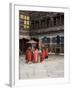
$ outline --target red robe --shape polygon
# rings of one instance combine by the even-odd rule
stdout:
[[[35,50],[33,56],[34,63],[35,62],[37,62],[38,58],[38,52],[39,51]]]
[[[44,49],[41,53],[41,60],[42,62],[45,58],[45,53]]]
[[[48,48],[46,48],[45,53],[45,57],[48,57]]]
[[[32,51],[31,50],[27,50],[26,53],[26,58],[27,62],[32,61]]]

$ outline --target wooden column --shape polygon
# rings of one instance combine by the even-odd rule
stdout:
[[[55,25],[54,24],[53,20],[54,21],[53,17],[51,17],[51,18],[51,26]]]
[[[41,20],[39,18],[39,29],[41,29]]]
[[[42,41],[40,37],[39,39],[39,50],[41,50],[42,45]]]

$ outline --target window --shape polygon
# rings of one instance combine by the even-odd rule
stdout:
[[[47,27],[50,27],[50,18],[47,18]]]
[[[58,14],[57,19],[57,24],[59,27],[60,23],[60,16]]]
[[[64,22],[64,15],[61,15],[61,23],[63,26]]]
[[[20,19],[23,19],[23,15],[20,15]]]
[[[29,16],[27,16],[27,20],[29,20]]]
[[[59,44],[60,44],[60,36],[58,34],[56,37],[56,43]]]
[[[29,29],[30,21],[29,22],[30,18],[29,16],[24,16],[24,29]]]
[[[47,42],[50,43],[50,38],[47,38]]]
[[[30,27],[30,17],[25,15],[22,15],[21,13],[20,17],[20,21],[19,19],[20,23],[20,29],[28,30]]]
[[[35,29],[39,29],[39,21],[35,21]]]
[[[56,43],[56,37],[53,37],[52,39],[52,43]]]
[[[56,17],[54,17],[54,26],[56,26]]]
[[[50,38],[44,37],[43,39],[42,37],[42,42],[45,43],[50,43]]]
[[[24,16],[24,20],[26,20],[26,16]]]
[[[41,28],[45,28],[45,20],[43,20],[45,19],[41,20]]]
[[[64,39],[63,35],[60,39],[60,40],[63,45],[64,41]]]

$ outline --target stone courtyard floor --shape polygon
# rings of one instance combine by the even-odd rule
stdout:
[[[31,64],[27,63],[29,64],[25,63],[26,61],[24,55],[23,55],[19,57],[19,79],[26,79],[35,78],[33,79],[38,78],[59,78],[64,77],[64,56],[62,55],[49,55],[49,58],[44,60],[42,63],[29,63]]]

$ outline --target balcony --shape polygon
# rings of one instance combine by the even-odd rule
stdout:
[[[30,30],[30,35],[31,35],[39,34],[44,33],[42,34],[52,32],[64,31],[64,25],[61,26],[51,27],[43,29],[34,30]]]

